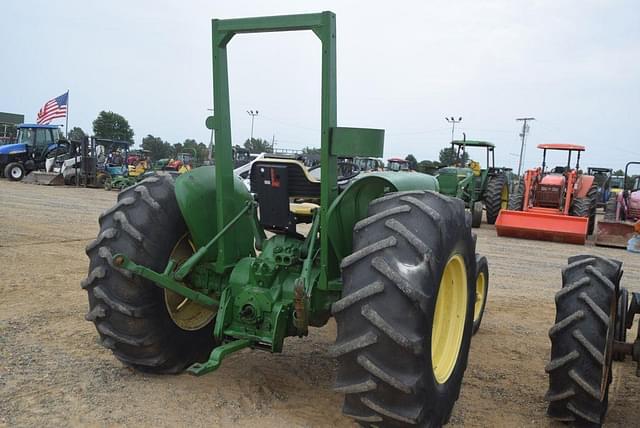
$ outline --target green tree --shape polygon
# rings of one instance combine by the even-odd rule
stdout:
[[[269,153],[273,152],[271,143],[266,140],[259,138],[255,138],[251,139],[247,139],[244,144],[244,147],[252,153]]]
[[[308,147],[308,146],[302,149],[302,153],[305,155],[320,155],[321,153],[321,152],[320,148],[312,147]]]
[[[202,143],[198,143],[195,139],[185,139],[182,144],[178,143],[173,146],[181,146],[181,150],[195,156],[196,162],[200,164],[208,159],[208,149],[206,145]]]
[[[624,175],[624,171],[621,169],[617,169],[619,170],[613,171],[612,175],[618,176],[622,176]]]
[[[432,175],[441,167],[441,165],[438,161],[424,160],[417,164],[416,170],[419,172]]]
[[[161,159],[171,158],[173,154],[171,145],[167,142],[163,141],[160,137],[156,137],[150,134],[143,138],[142,143],[142,149],[147,150],[151,153],[149,153],[150,158],[154,161]]]
[[[412,170],[416,170],[417,168],[418,163],[417,160],[413,154],[408,154],[405,159],[409,164],[409,168]]]
[[[446,147],[441,149],[439,153],[439,160],[442,165],[448,166],[452,166],[458,164],[466,164],[469,155],[465,152],[463,152],[462,156],[457,156],[455,150],[451,147]]]
[[[70,140],[73,140],[78,141],[83,139],[86,135],[86,133],[79,127],[73,127],[69,132],[68,136]]]
[[[125,118],[119,114],[109,111],[101,111],[97,117],[93,122],[93,133],[96,137],[123,141],[127,141],[133,143],[134,132]]]

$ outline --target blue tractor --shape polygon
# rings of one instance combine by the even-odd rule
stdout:
[[[68,152],[68,142],[61,138],[59,127],[55,125],[50,125],[28,124],[18,124],[18,131],[15,143],[0,146],[0,173],[12,181],[19,181],[32,171],[40,169],[45,169],[45,160],[52,157],[56,158]]]

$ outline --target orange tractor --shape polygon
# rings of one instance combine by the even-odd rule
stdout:
[[[597,191],[593,176],[582,174],[579,169],[580,153],[585,150],[585,146],[569,144],[541,144],[537,147],[543,150],[542,166],[526,171],[517,191],[511,196],[507,210],[501,210],[495,224],[498,235],[530,239],[535,239],[580,244],[584,244],[587,236],[594,232]],[[550,170],[546,168],[547,150],[568,151],[568,158],[566,166],[558,166]],[[578,153],[575,168],[571,168],[571,159],[574,152]]]

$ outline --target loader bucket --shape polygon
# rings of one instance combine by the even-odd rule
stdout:
[[[602,220],[597,222],[596,229],[596,236],[595,245],[602,246],[620,248],[627,248],[627,244],[633,235],[634,233],[634,224],[629,222],[617,221],[608,221]]]
[[[33,184],[50,185],[64,185],[64,180],[62,175],[58,173],[51,173],[36,171],[34,171],[27,175],[23,178],[22,182],[27,183]]]
[[[498,236],[503,236],[514,237],[524,239],[533,239],[576,244],[583,245],[586,239],[588,226],[588,218],[563,215],[532,211],[521,211],[501,210],[495,224]]]

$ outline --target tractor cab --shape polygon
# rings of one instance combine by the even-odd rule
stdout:
[[[384,164],[382,160],[378,158],[370,157],[354,157],[353,162],[361,171],[365,172],[380,171],[384,171]]]
[[[103,155],[101,156],[104,160],[103,167],[106,172],[109,176],[113,177],[127,175],[128,173],[128,168],[129,148],[131,143],[124,141],[101,139],[97,139],[96,144],[103,147]]]
[[[250,162],[251,162],[251,152],[247,149],[236,145],[233,149],[233,156],[234,168],[237,168]]]
[[[454,156],[449,165],[439,169],[436,174],[441,193],[450,196],[454,196],[464,200],[466,205],[472,212],[472,223],[473,227],[479,227],[482,219],[483,207],[487,209],[487,223],[492,224],[494,223],[500,210],[506,207],[508,201],[511,178],[511,168],[495,168],[495,144],[486,141],[470,140],[464,139],[451,141],[451,150]],[[484,168],[481,162],[470,158],[469,149],[479,152],[483,151],[486,158]]]
[[[61,138],[59,127],[56,125],[50,125],[28,124],[24,124],[18,125],[16,143],[0,146],[0,172],[4,172],[4,175],[13,180],[18,181],[31,171],[45,168],[46,159],[52,157],[56,159],[68,152],[68,142]]]
[[[400,172],[409,172],[410,170],[409,163],[407,160],[400,158],[391,158],[387,160],[387,170],[391,171]]]
[[[587,174],[594,177],[594,183],[597,187],[597,203],[598,207],[604,207],[611,194],[611,179],[613,170],[611,168],[595,167],[588,167]]]
[[[568,144],[541,144],[537,147],[543,150],[543,154],[542,165],[539,177],[539,183],[536,187],[532,202],[536,206],[563,210],[565,203],[569,203],[572,201],[565,198],[567,191],[566,182],[570,183],[570,186],[579,186],[578,181],[582,180],[582,174],[579,169],[580,153],[585,150],[583,146]],[[564,165],[560,165],[547,170],[547,151],[567,151],[567,163]],[[572,154],[577,152],[575,168],[571,168]]]

